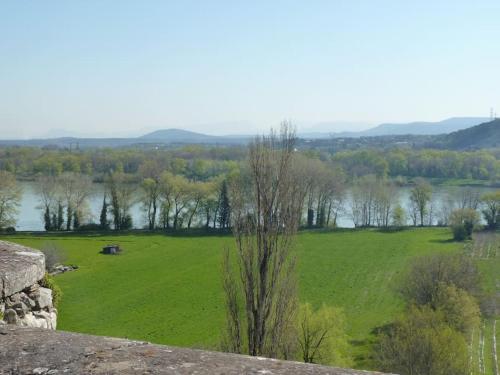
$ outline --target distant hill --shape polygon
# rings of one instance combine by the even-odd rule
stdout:
[[[404,135],[408,134],[415,135],[431,135],[444,134],[467,128],[473,126],[486,122],[489,119],[480,117],[456,117],[437,122],[418,122],[394,124],[390,123],[382,124],[370,129],[356,133],[360,136],[400,135]]]
[[[83,148],[124,147],[151,145],[193,144],[224,145],[235,145],[247,143],[252,138],[249,136],[212,136],[180,129],[164,129],[155,131],[139,137],[121,138],[89,138],[65,137],[16,140],[0,140],[0,145],[10,146],[48,147],[53,148]]]
[[[170,143],[209,143],[215,141],[220,137],[203,134],[185,130],[172,128],[173,129],[167,129],[157,130],[137,138],[139,140],[166,141]]]
[[[441,147],[446,148],[460,150],[490,148],[500,147],[500,119],[496,119],[496,120],[451,133],[438,138],[437,142]]]
[[[365,131],[349,133],[305,133],[297,135],[306,142],[313,140],[326,141],[333,138],[353,138],[352,142],[357,142],[361,144],[375,144],[379,141],[383,143],[387,137],[398,137],[398,142],[414,143],[425,142],[425,147],[431,147],[457,149],[473,149],[489,147],[500,147],[499,132],[499,120],[487,123],[481,118],[454,118],[434,123],[424,122],[417,122],[406,124],[383,124]],[[11,146],[22,146],[60,148],[144,147],[160,147],[181,144],[232,145],[247,144],[252,137],[248,135],[230,136],[215,136],[179,129],[172,128],[159,130],[138,137],[122,138],[108,138],[64,137],[40,139],[16,140],[0,140],[0,145]],[[417,142],[416,137],[425,137]],[[478,121],[483,124],[477,126]],[[469,125],[473,127],[465,129]],[[456,132],[456,128],[462,129]]]

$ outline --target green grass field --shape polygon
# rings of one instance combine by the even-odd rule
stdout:
[[[55,243],[66,251],[67,263],[79,265],[79,270],[56,276],[64,294],[59,310],[59,329],[102,335],[125,337],[172,345],[211,348],[216,347],[224,320],[224,311],[220,272],[223,247],[235,245],[231,236],[173,236],[135,233],[120,235],[42,235],[16,234],[3,239],[38,248],[49,242]],[[353,342],[353,353],[357,367],[371,368],[368,356],[373,329],[391,321],[404,306],[397,293],[398,282],[415,256],[436,252],[457,251],[463,247],[451,241],[448,229],[428,229],[415,229],[389,233],[372,230],[350,230],[330,232],[302,232],[298,237],[297,252],[300,300],[318,306],[323,303],[342,307],[346,314],[349,334]],[[101,246],[118,242],[124,249],[123,255],[115,256],[99,255]]]

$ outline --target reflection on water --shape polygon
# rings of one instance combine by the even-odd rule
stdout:
[[[16,228],[18,230],[28,230],[39,231],[44,230],[43,225],[43,210],[36,208],[40,206],[40,202],[36,194],[33,183],[25,182],[20,183],[23,190],[23,195],[18,217]],[[92,222],[98,222],[101,209],[104,192],[104,184],[95,183],[93,186],[93,192],[89,201]],[[437,213],[441,210],[441,204],[449,195],[458,196],[462,190],[470,189],[466,187],[435,187],[433,193],[434,211]],[[347,194],[344,206],[344,211],[337,220],[338,227],[353,228],[354,224],[351,218],[349,194]],[[145,227],[146,222],[140,203],[136,203],[131,207],[131,212],[135,229]],[[403,187],[398,189],[398,200],[401,206],[407,210],[410,188]],[[494,189],[478,187],[473,189],[483,193]],[[435,219],[437,221],[437,214]]]
[[[43,210],[39,209],[41,203],[37,195],[34,183],[24,182],[19,183],[23,190],[23,194],[16,227],[17,230],[27,230],[40,231],[44,230],[43,217]],[[91,196],[89,200],[89,206],[91,217],[91,221],[95,222],[99,222],[99,218],[102,206],[104,194],[104,185],[99,183],[94,183]],[[134,227],[139,228],[143,227],[145,223],[141,209],[140,203],[136,203],[131,207],[131,212],[133,219]],[[110,219],[109,214],[109,207],[108,210],[108,220]],[[109,204],[109,198],[107,200]]]

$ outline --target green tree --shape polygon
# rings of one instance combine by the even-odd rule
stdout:
[[[297,321],[297,335],[299,354],[298,356],[306,363],[318,363],[349,367],[352,363],[349,354],[349,345],[347,336],[345,332],[345,316],[342,310],[324,305],[319,309],[314,311],[309,303],[300,306]]]
[[[76,230],[80,227],[80,221],[79,216],[76,211],[75,211],[73,215],[73,229]]]
[[[185,177],[178,175],[174,175],[171,179],[171,195],[173,211],[173,228],[174,230],[182,227],[182,223],[184,211],[190,202],[190,186],[189,182]]]
[[[108,192],[111,198],[111,213],[113,217],[114,230],[129,229],[131,222],[131,218],[129,212],[134,200],[133,201],[134,186],[129,176],[127,176],[122,172],[114,172],[108,176],[106,184]]]
[[[468,375],[468,356],[466,340],[462,334],[454,330],[448,325],[444,321],[442,312],[436,311],[427,306],[423,307],[411,306],[404,316],[400,318],[380,336],[377,351],[377,359],[382,371],[392,372],[404,375],[413,375],[417,374],[428,375]]]
[[[404,209],[398,203],[392,212],[392,225],[398,228],[402,228],[402,227],[406,226],[407,221],[406,218],[406,213]]]
[[[46,231],[50,231],[53,229],[52,224],[51,218],[50,207],[48,206],[45,207],[44,216],[44,228]]]
[[[143,210],[145,211],[149,230],[155,229],[156,225],[156,221],[159,203],[160,191],[160,184],[158,179],[152,178],[145,178],[142,182],[141,186],[142,192],[141,198]]]
[[[229,228],[230,224],[231,209],[230,204],[229,198],[227,181],[225,179],[221,185],[219,197],[219,214],[218,218],[219,228],[224,229]]]
[[[484,217],[487,223],[488,229],[495,229],[500,228],[500,190],[493,192],[487,193],[481,196],[481,201],[484,207],[483,212]]]
[[[478,327],[480,322],[480,310],[476,300],[468,293],[464,290],[458,288],[454,285],[448,285],[441,283],[438,287],[436,295],[431,305],[434,309],[443,313],[444,320],[453,328],[468,337],[473,330],[473,329]]]
[[[100,214],[100,219],[99,224],[100,222],[100,228],[104,230],[108,230],[109,228],[109,222],[107,216],[107,211],[108,205],[106,201],[106,195],[104,195],[103,202]]]
[[[475,226],[479,225],[479,215],[475,209],[466,208],[462,209],[454,210],[451,214],[449,220],[451,229],[452,229],[454,239],[458,241],[462,241],[466,239],[471,239],[473,230]]]
[[[58,200],[57,207],[57,211],[56,226],[56,230],[60,231],[63,229],[64,219],[64,208],[63,204],[59,201]]]

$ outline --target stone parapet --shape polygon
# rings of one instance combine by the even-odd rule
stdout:
[[[2,326],[0,330],[0,373],[11,374],[172,374],[180,375],[193,374],[214,374],[237,375],[244,374],[267,375],[292,375],[296,374],[313,375],[372,375],[381,373],[337,368],[257,357],[172,347],[122,339],[94,336],[65,332],[13,326]]]

